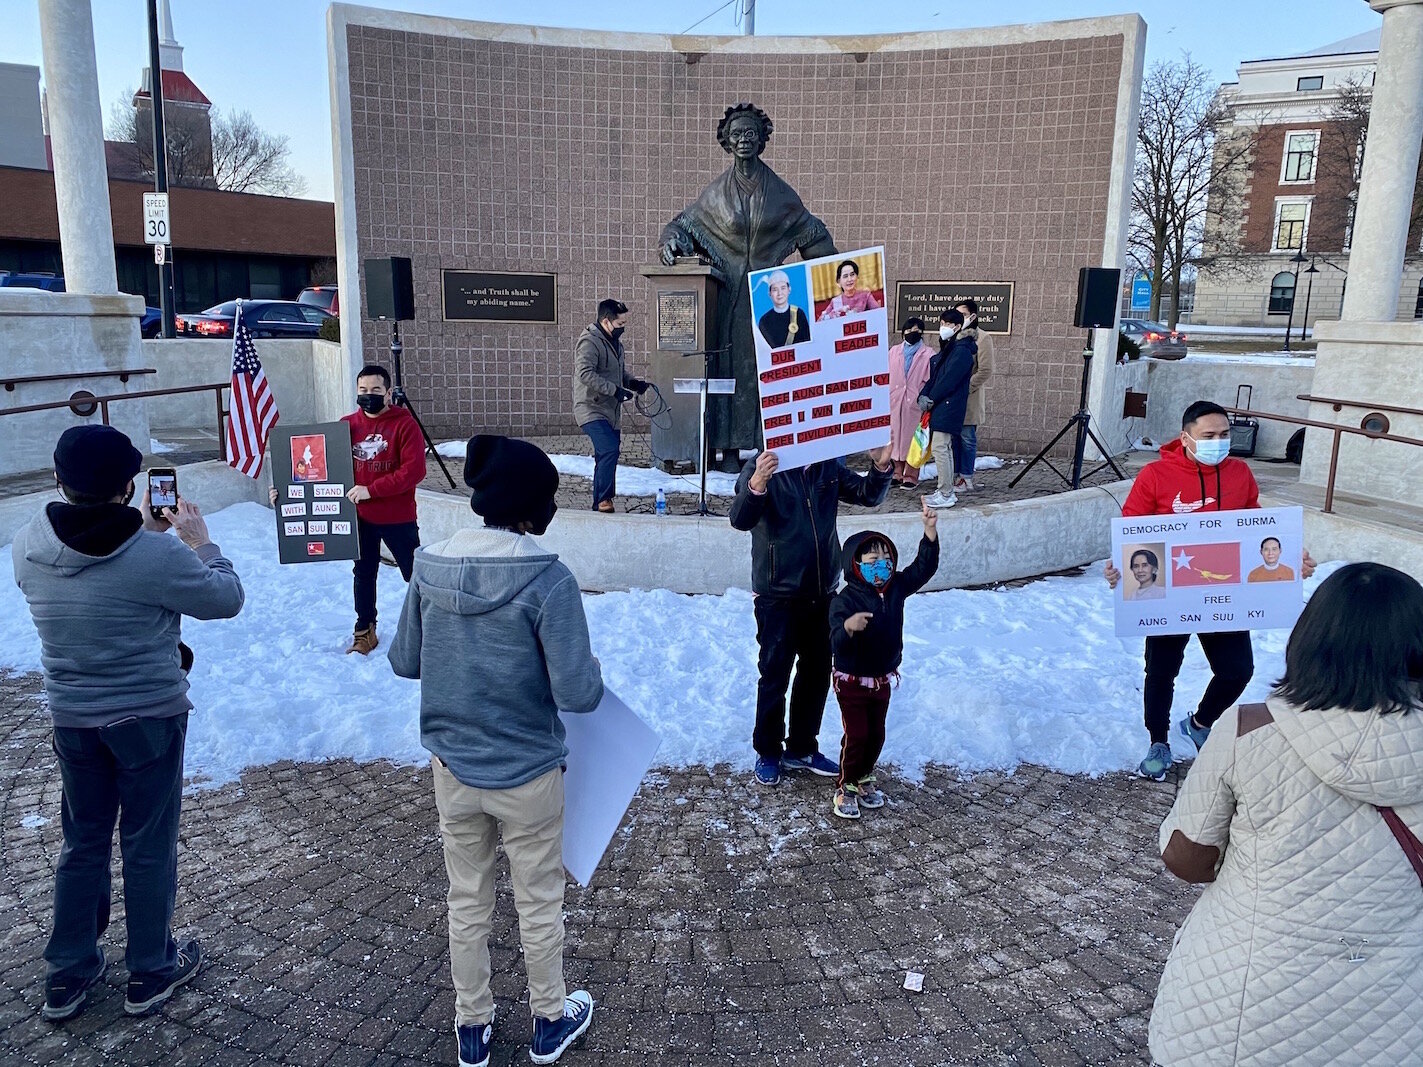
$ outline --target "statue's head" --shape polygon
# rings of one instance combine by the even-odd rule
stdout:
[[[764,149],[773,131],[773,123],[766,113],[751,103],[737,103],[727,109],[717,128],[717,138],[724,150],[739,159],[749,159],[758,157]]]

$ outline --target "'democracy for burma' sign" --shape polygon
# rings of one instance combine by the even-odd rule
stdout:
[[[1124,574],[1114,594],[1117,636],[1137,636],[1287,628],[1293,626],[1303,607],[1302,570],[1302,508],[1280,508],[1132,517],[1112,520],[1112,561]]]
[[[885,308],[883,247],[876,247],[750,272],[749,279],[763,433],[767,450],[775,451],[784,470],[883,446],[888,443],[890,423],[887,313]]]

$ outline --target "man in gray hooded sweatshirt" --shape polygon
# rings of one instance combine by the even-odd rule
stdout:
[[[231,564],[211,540],[199,509],[185,500],[154,518],[146,491],[139,510],[129,506],[143,457],[124,434],[108,426],[88,425],[66,429],[54,451],[55,474],[61,495],[17,534],[12,551],[14,571],[41,639],[44,680],[62,781],[63,848],[56,867],[53,930],[44,952],[47,970],[43,1015],[56,1021],[76,1015],[107,966],[98,941],[109,924],[110,856],[115,822],[119,827],[123,861],[129,979],[124,1010],[135,1015],[149,1012],[195,975],[202,961],[197,941],[176,944],[170,926],[175,901],[178,827],[181,800],[191,652],[180,641],[181,617],[229,618],[239,614],[245,594]]]
[[[412,579],[389,658],[396,675],[421,679],[421,742],[430,751],[447,874],[450,948],[460,1063],[466,1067],[487,1065],[494,1013],[488,948],[495,897],[495,846],[501,833],[511,872],[534,1019],[531,1059],[538,1064],[552,1063],[590,1024],[594,1002],[585,990],[567,993],[563,973],[563,770],[568,751],[559,712],[592,712],[604,696],[599,663],[593,656],[578,583],[567,567],[527,535],[544,533],[555,514],[558,472],[543,451],[524,441],[482,434],[468,442],[464,479],[485,525],[416,551]]]

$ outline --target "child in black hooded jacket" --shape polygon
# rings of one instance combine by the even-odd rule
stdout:
[[[937,512],[922,504],[924,531],[915,560],[902,571],[897,571],[897,553],[890,538],[869,530],[849,537],[844,547],[846,584],[830,604],[830,634],[833,656],[833,685],[841,709],[844,737],[833,809],[837,817],[858,819],[860,807],[877,808],[884,804],[884,796],[876,787],[873,771],[884,744],[890,690],[902,658],[905,599],[925,586],[938,568]]]

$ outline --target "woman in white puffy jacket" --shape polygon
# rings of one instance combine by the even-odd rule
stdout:
[[[1386,565],[1346,565],[1319,585],[1287,642],[1285,673],[1266,703],[1230,709],[1216,724],[1159,832],[1164,861],[1173,874],[1208,885],[1177,935],[1159,987],[1150,1024],[1150,1053],[1163,1067],[1394,1067],[1423,1064],[1423,862],[1417,835],[1423,834],[1423,585]]]

